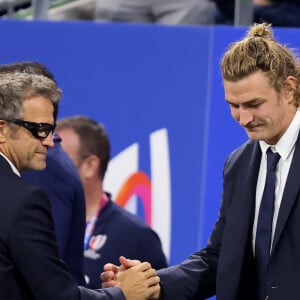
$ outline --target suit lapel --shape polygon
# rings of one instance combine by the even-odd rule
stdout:
[[[220,282],[219,288],[220,294],[222,289],[227,296],[221,299],[236,299],[237,295],[234,294],[239,288],[243,272],[242,270],[245,265],[245,260],[252,259],[246,255],[252,253],[251,244],[254,211],[255,205],[255,199],[257,179],[261,158],[261,151],[258,142],[250,142],[242,152],[241,157],[237,158],[238,169],[227,178],[229,186],[228,194],[224,195],[227,198],[232,199],[226,220],[227,222],[223,236],[222,249],[220,259],[222,266],[219,270]],[[230,187],[231,183],[235,185]],[[229,273],[233,275],[228,276]]]
[[[288,217],[299,192],[300,185],[299,182],[300,158],[300,133],[296,142],[295,149],[293,157],[285,186],[278,217],[276,227],[273,244],[272,251],[276,248],[277,245]]]
[[[254,143],[249,146],[244,153],[244,158],[241,159],[239,171],[236,175],[238,179],[237,182],[236,193],[238,194],[233,197],[238,201],[232,205],[237,208],[233,212],[238,213],[240,221],[241,222],[248,226],[250,225],[252,230],[252,225],[254,214],[257,179],[261,158],[261,151],[258,143]],[[245,232],[245,227],[240,231]],[[237,218],[234,218],[234,222],[236,222]]]

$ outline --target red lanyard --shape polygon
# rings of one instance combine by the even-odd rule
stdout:
[[[97,220],[101,210],[107,203],[109,199],[108,198],[108,197],[104,192],[103,195],[100,201],[98,210],[94,213],[90,220],[86,224],[85,234],[84,241],[84,250],[87,250],[89,247],[89,242],[93,233],[95,226]]]

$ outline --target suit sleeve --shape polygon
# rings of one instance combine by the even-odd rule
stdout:
[[[58,250],[53,225],[50,207],[50,203],[46,195],[38,189],[26,190],[24,195],[20,196],[21,203],[10,230],[8,238],[8,244],[16,270],[28,285],[34,299],[60,300],[71,299],[84,299],[88,300],[99,299],[110,299],[123,300],[124,297],[120,289],[114,288],[107,290],[90,291],[83,288],[78,288],[76,281],[68,272],[63,262],[58,257]]]

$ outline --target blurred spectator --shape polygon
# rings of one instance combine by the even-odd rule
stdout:
[[[154,23],[175,25],[176,24],[188,24],[192,25],[209,24],[214,24],[215,6],[208,0],[76,0],[56,8],[49,10],[48,17],[51,20],[72,20],[76,19],[85,20],[93,20],[105,22],[117,22]]]
[[[214,8],[208,0],[95,0],[95,20],[98,21],[137,22],[142,22],[166,24],[189,24],[193,25],[208,24],[213,24]]]
[[[234,21],[235,1],[236,0],[211,0],[216,6],[215,22],[216,24],[233,25]]]
[[[93,120],[89,118],[81,116],[73,116],[75,117],[64,118],[58,121],[57,130],[62,139],[62,146],[76,165],[84,187],[86,206],[86,227],[84,247],[84,266],[87,284],[91,288],[97,288],[99,285],[99,271],[103,270],[104,264],[108,262],[119,264],[119,257],[122,255],[132,258],[150,262],[153,268],[158,269],[168,266],[167,265],[158,235],[138,217],[132,214],[112,201],[111,195],[103,190],[103,182],[110,156],[110,146],[109,139],[104,127]]]
[[[274,26],[281,27],[300,27],[300,0],[253,0],[254,6],[254,22],[259,23],[263,21],[270,23]]]
[[[26,182],[37,185],[43,189],[47,194],[50,199],[55,230],[56,237],[58,242],[59,256],[66,263],[68,270],[77,281],[78,285],[85,285],[83,270],[83,245],[85,222],[85,206],[84,193],[78,173],[73,163],[60,145],[61,138],[55,133],[53,139],[55,147],[49,148],[46,159],[46,169],[39,171],[34,170],[23,172],[22,177]],[[56,83],[54,76],[43,64],[36,62],[19,62],[0,66],[0,73],[24,73],[42,75],[50,79]],[[54,117],[56,119],[58,112],[58,106],[55,106]]]
[[[93,20],[94,18],[94,8],[95,10],[94,0],[77,0],[69,1],[70,0],[62,2],[62,4],[51,8],[48,12],[48,19],[51,20]]]
[[[258,23],[266,22],[271,24],[275,27],[300,27],[300,0],[252,0],[253,4],[253,22]],[[234,18],[234,14],[235,0],[211,0],[216,4],[217,10],[215,21],[216,24],[233,24]]]

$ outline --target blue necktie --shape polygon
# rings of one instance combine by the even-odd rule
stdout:
[[[259,299],[264,300],[267,295],[267,287],[266,278],[267,270],[270,254],[271,241],[272,233],[272,226],[274,206],[275,192],[276,171],[276,167],[280,156],[278,153],[273,153],[269,148],[267,152],[267,172],[265,185],[261,203],[259,212],[256,235],[255,252],[257,272],[258,285]]]

